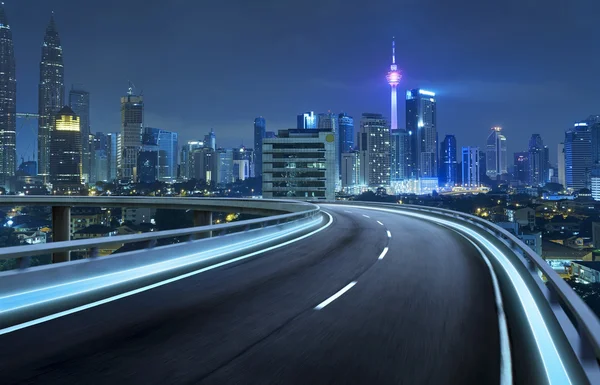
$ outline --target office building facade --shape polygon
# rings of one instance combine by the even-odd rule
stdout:
[[[80,126],[80,122],[79,118],[70,107],[64,106],[58,113],[53,120],[54,124],[54,128],[51,133],[49,174],[53,189],[57,193],[75,193],[80,191],[82,187],[82,152]]]
[[[442,186],[451,187],[458,184],[457,175],[458,162],[457,159],[457,147],[455,135],[446,135],[440,146],[440,162],[439,185]]]
[[[8,22],[5,12],[3,2],[0,6],[0,186],[7,188],[9,184],[9,179],[15,175],[17,166],[16,143],[16,67],[11,27]]]
[[[480,152],[478,147],[462,147],[462,187],[473,188],[479,187],[480,183],[480,167],[479,162],[480,156]]]
[[[409,179],[428,178],[437,177],[438,167],[437,133],[436,112],[436,105],[435,93],[421,89],[413,89],[406,92],[406,127],[409,137],[408,159],[407,170]]]
[[[355,151],[351,152],[343,153],[341,155],[342,162],[341,171],[341,182],[342,188],[345,193],[352,193],[355,187],[359,186],[360,176],[360,159],[359,152]]]
[[[493,180],[499,180],[508,173],[507,166],[507,154],[506,137],[501,133],[502,129],[501,127],[493,127],[490,134],[487,139],[486,144],[486,175]]]
[[[38,105],[38,111],[39,115],[38,124],[38,174],[47,177],[50,173],[50,143],[54,122],[56,115],[64,105],[65,90],[64,83],[64,75],[63,52],[59,35],[52,15],[49,24],[46,29],[42,49],[42,55],[40,65],[40,81],[38,89],[39,94]]]
[[[581,189],[590,187],[590,178],[592,167],[592,149],[591,132],[587,123],[586,122],[576,123],[572,129],[566,131],[564,144],[565,164],[565,177],[566,187],[576,191]]]
[[[144,112],[144,104],[142,95],[134,95],[132,86],[130,87],[126,96],[121,97],[121,154],[119,174],[119,178],[125,181],[135,182],[136,178],[137,157],[142,143],[142,132]]]
[[[300,129],[316,129],[317,127],[317,117],[313,111],[309,111],[298,115],[297,118],[297,128]]]
[[[549,174],[549,168],[548,149],[544,146],[542,138],[539,134],[533,134],[530,139],[529,144],[528,158],[529,168],[529,174],[528,183],[533,187],[543,186],[548,182]]]
[[[529,152],[514,152],[513,172],[513,176],[514,180],[518,181],[521,183],[528,183],[529,179]]]
[[[341,154],[350,152],[354,150],[354,143],[355,139],[354,130],[354,119],[350,116],[345,113],[340,113],[338,116],[338,128],[339,128],[337,137],[338,141],[338,153]],[[341,162],[339,167],[341,171]],[[341,155],[340,157],[340,163],[341,161]]]
[[[368,173],[366,176],[368,187],[389,187],[391,179],[390,155],[391,153],[390,138],[390,131],[388,122],[381,114],[363,113],[361,119],[361,125],[358,137],[358,143],[360,151],[365,152],[367,156]]]
[[[396,130],[391,130],[390,135],[390,151],[391,149],[390,163],[391,183],[398,182],[408,179],[408,174],[407,167],[408,163],[407,154],[408,154],[409,138],[405,129],[398,129]]]
[[[336,146],[334,133],[330,130],[306,129],[280,130],[278,137],[265,139],[263,145],[263,177],[262,186],[264,198],[314,199],[319,200],[334,200],[336,183],[339,178],[336,160]]]
[[[262,146],[263,140],[266,136],[266,122],[265,118],[261,117],[257,117],[254,121],[254,141],[255,163],[255,175],[260,178],[262,175]]]
[[[84,181],[89,181],[91,170],[92,161],[90,135],[90,95],[87,91],[73,87],[72,88],[69,93],[69,105],[74,112],[79,117],[80,121],[82,149],[82,173]]]
[[[219,185],[226,185],[235,181],[233,167],[234,169],[234,149],[225,149],[221,148],[217,150],[218,161],[217,178]],[[262,137],[261,142],[262,144]]]

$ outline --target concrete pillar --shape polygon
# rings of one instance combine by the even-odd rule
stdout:
[[[71,215],[71,211],[70,207],[56,206],[52,206],[52,222],[53,242],[68,241],[71,239],[70,235]],[[55,263],[65,262],[70,260],[70,251],[65,251],[63,252],[57,252],[52,254],[52,262]]]
[[[207,226],[212,225],[212,211],[203,211],[195,210],[193,213],[193,217],[194,227],[203,226]],[[194,239],[209,238],[212,236],[212,232],[206,232],[208,233],[197,234]]]

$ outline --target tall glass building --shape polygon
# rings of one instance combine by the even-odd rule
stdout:
[[[367,175],[364,176],[367,183],[370,187],[386,187],[390,185],[391,174],[390,159],[391,152],[389,123],[381,114],[363,113],[361,119],[361,126],[358,138],[360,151],[366,153],[368,168]]]
[[[257,117],[254,121],[254,143],[255,163],[256,161],[255,169],[255,173],[256,177],[262,177],[262,148],[263,140],[266,136],[266,120],[262,117]]]
[[[390,137],[390,141],[391,155],[390,159],[391,177],[391,182],[399,182],[408,179],[407,165],[408,161],[407,156],[408,153],[409,139],[407,132],[403,129],[398,129],[396,130],[391,130]]]
[[[479,187],[480,183],[480,166],[479,162],[480,154],[478,147],[462,147],[462,183],[463,187]]]
[[[42,50],[42,55],[40,65],[39,102],[38,107],[39,118],[38,121],[38,174],[47,177],[50,172],[50,138],[53,127],[55,115],[59,112],[64,105],[64,97],[65,93],[64,82],[64,76],[63,53],[59,35],[57,31],[53,15],[52,15],[49,24],[46,29]]]
[[[523,183],[527,183],[529,179],[529,152],[515,152],[514,155],[514,161],[513,165],[514,169],[513,175],[514,179],[518,181]]]
[[[457,169],[458,165],[457,158],[457,147],[455,135],[446,135],[441,144],[440,151],[440,173],[439,178],[440,186],[445,186],[452,187],[458,183],[457,176]]]
[[[137,164],[137,158],[142,142],[142,132],[144,112],[143,96],[133,95],[133,88],[129,87],[127,95],[121,98],[121,134],[122,148],[120,149],[121,157],[119,171],[119,178],[128,181],[135,182],[135,171]]]
[[[226,185],[235,181],[233,167],[234,169],[234,149],[225,149],[221,148],[217,150],[218,162],[217,175],[218,184],[222,185]],[[262,143],[262,137],[261,140]]]
[[[549,170],[548,148],[543,145],[542,137],[538,134],[533,134],[530,139],[529,144],[528,159],[529,173],[528,183],[532,186],[543,186],[548,180]]]
[[[410,179],[427,178],[437,177],[438,169],[436,107],[435,93],[422,89],[413,89],[406,92],[406,127],[409,137],[408,159],[407,170]]]
[[[3,4],[0,4],[0,186],[7,187],[8,179],[15,175],[17,165],[16,146],[16,76],[15,74],[16,68],[13,41],[11,29],[6,17]]]
[[[493,180],[498,180],[504,175],[508,173],[507,166],[507,148],[505,136],[501,134],[502,128],[500,127],[493,127],[490,134],[487,139],[486,144],[486,175]]]
[[[345,113],[340,113],[338,116],[338,124],[339,130],[337,138],[338,142],[339,165],[341,173],[342,154],[351,152],[354,148],[354,122],[353,118]]]
[[[297,116],[297,128],[300,129],[313,129],[317,128],[317,117],[312,110],[301,114]]]
[[[59,111],[54,120],[54,128],[51,134],[49,172],[54,191],[58,193],[73,192],[79,191],[82,187],[81,163],[82,149],[81,145],[80,124],[79,118],[70,107],[66,106]]]
[[[565,165],[565,171],[566,187],[574,190],[578,190],[590,187],[590,181],[592,165],[592,149],[591,132],[587,123],[584,122],[580,123],[576,123],[574,127],[566,132],[564,145]]]
[[[91,173],[92,157],[91,144],[89,139],[90,137],[90,95],[87,91],[73,87],[72,88],[69,93],[69,104],[70,106],[80,119],[81,134],[82,140],[82,149],[83,153],[82,162],[82,171],[84,180],[88,180]]]

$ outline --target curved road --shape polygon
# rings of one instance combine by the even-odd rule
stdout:
[[[0,336],[0,384],[9,384],[330,384],[499,384],[500,352],[497,314],[489,271],[472,245],[460,236],[434,224],[393,213],[331,205],[323,205],[335,221],[330,227],[306,239],[242,262],[222,267],[126,298],[5,335]]]

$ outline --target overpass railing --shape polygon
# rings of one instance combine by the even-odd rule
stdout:
[[[153,232],[141,234],[58,242],[46,244],[0,248],[0,259],[22,259],[36,255],[86,249],[95,250],[107,245],[141,243],[147,248],[115,254],[27,268],[11,270],[0,273],[0,335],[14,331],[31,325],[94,306],[215,268],[239,261],[303,238],[323,227],[324,217],[318,206],[301,202],[256,200],[256,207],[273,212],[287,210],[292,212],[260,218],[224,224],[201,226],[184,229]],[[241,202],[234,200],[226,201],[218,200],[219,211],[229,206],[227,212],[234,212]],[[182,242],[166,245],[156,246],[156,240],[166,238],[183,238]],[[209,206],[209,200],[202,200],[202,206],[205,211]],[[245,204],[250,210],[253,202],[249,201]],[[207,234],[214,234],[217,236],[197,238]],[[188,209],[195,210],[197,206],[189,205]],[[178,198],[165,198],[174,201]],[[111,204],[119,203],[112,199]]]
[[[529,282],[535,282],[536,286],[543,295],[569,344],[590,383],[600,383],[600,320],[573,289],[554,271],[550,265],[521,240],[511,233],[489,221],[473,215],[436,207],[401,204],[393,204],[360,202],[360,205],[385,207],[403,211],[413,211],[466,222],[488,233],[495,239],[500,241],[513,252],[532,278]],[[359,202],[346,202],[353,205]]]

